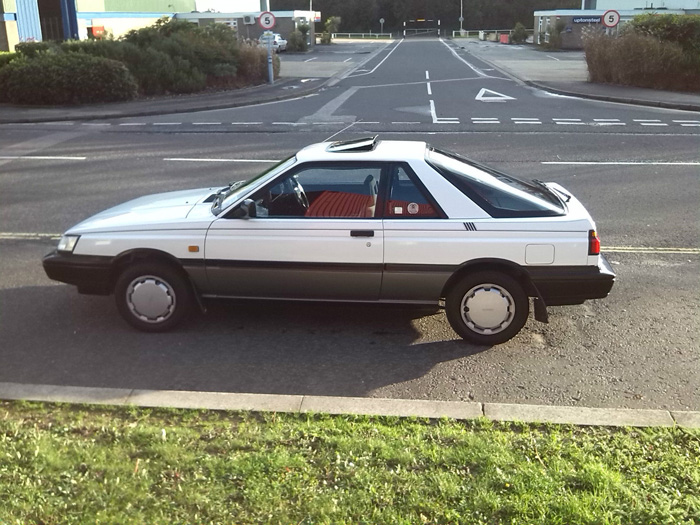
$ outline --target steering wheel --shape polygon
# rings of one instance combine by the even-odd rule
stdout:
[[[294,175],[285,181],[288,185],[288,192],[293,193],[299,205],[305,209],[309,209],[309,201],[307,196],[301,184]]]

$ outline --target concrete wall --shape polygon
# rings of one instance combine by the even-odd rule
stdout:
[[[12,20],[3,20],[0,16],[0,51],[7,51],[11,52],[15,50],[15,45],[19,43],[19,36],[17,26],[17,22]]]

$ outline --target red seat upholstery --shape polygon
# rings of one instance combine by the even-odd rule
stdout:
[[[374,200],[372,196],[362,194],[345,192],[327,191],[323,191],[320,195],[311,202],[309,207],[305,213],[306,217],[373,217],[373,212]]]

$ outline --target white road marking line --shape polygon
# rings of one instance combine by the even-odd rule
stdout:
[[[355,77],[368,75],[374,73],[389,57],[398,47],[404,40],[399,40],[392,50],[388,53],[384,59],[379,62],[372,70],[356,70],[364,72],[359,75],[352,74],[347,78],[353,78]]]
[[[671,122],[678,123],[696,123],[700,124],[700,120],[674,120]]]
[[[628,124],[621,122],[594,122],[594,124],[592,125],[599,126],[625,126]]]
[[[110,126],[113,124],[109,123],[82,123],[83,126],[91,126],[96,127],[103,126]]]
[[[75,125],[75,122],[73,121],[63,121],[59,122],[45,122],[41,124],[48,125],[56,125],[54,126],[63,125]]]
[[[579,122],[582,120],[579,118],[554,118],[551,120],[558,121],[568,121],[575,122]]]
[[[661,122],[661,120],[659,119],[633,119],[634,122]]]
[[[449,45],[441,38],[439,38],[440,42],[447,47],[454,56],[459,60],[465,64],[471,69],[479,76],[485,78],[495,78],[485,73],[481,70],[466,60],[457,53],[455,49],[454,49]]]
[[[656,165],[671,166],[700,166],[700,161],[680,162],[654,161],[641,161],[637,162],[629,161],[545,161],[540,164],[547,165],[611,165],[634,166],[652,166]]]
[[[167,126],[178,125],[182,125],[182,122],[154,122],[153,125],[156,126]]]
[[[280,160],[264,159],[225,159],[203,158],[164,158],[163,161],[188,162],[222,162],[245,163],[275,163],[280,162]]]
[[[537,118],[511,118],[511,120],[515,124],[529,124],[540,125],[543,123]]]
[[[147,125],[147,123],[120,123],[119,126],[143,126]]]
[[[30,233],[8,232],[0,232],[0,240],[57,240],[61,238],[61,234],[55,233]]]
[[[560,59],[554,57],[549,55],[544,55],[551,59],[556,61],[560,61]]]
[[[349,58],[345,60],[342,62],[346,63],[352,60],[352,58]]]
[[[429,102],[430,102],[430,111],[432,118],[434,124],[442,123],[451,124],[458,124],[460,123],[458,118],[446,117],[437,117],[434,100],[433,102],[432,98]]]
[[[233,122],[230,124],[235,125],[261,125],[264,123],[262,122]]]
[[[199,126],[220,125],[223,123],[219,122],[193,122],[192,125]]]
[[[318,57],[313,57],[311,58],[310,58],[306,60],[303,61],[305,62],[310,62],[314,60],[318,59]]]
[[[593,119],[595,123],[596,122],[620,122],[620,120],[618,119]]]
[[[429,72],[427,69],[425,72],[425,76],[426,80],[430,80]]]
[[[307,123],[289,122],[272,122],[273,125],[279,125],[298,126],[302,126],[307,125]]]
[[[664,127],[669,125],[666,123],[658,123],[644,122],[640,122],[640,125],[643,126],[649,126]]]
[[[67,161],[76,160],[86,160],[88,157],[74,156],[40,156],[22,155],[17,156],[0,156],[0,159],[7,160],[69,160]]]
[[[408,121],[395,121],[391,123],[394,124],[399,125],[414,124],[412,125],[421,124],[421,122],[417,121],[412,121],[414,122]]]
[[[681,124],[682,127],[700,127],[700,123],[696,124]]]
[[[429,96],[432,96],[431,82],[427,82],[427,91]]]

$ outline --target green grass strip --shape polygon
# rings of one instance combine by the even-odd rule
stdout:
[[[700,524],[700,431],[677,428],[629,429],[422,419],[154,409],[12,402],[0,402],[0,525],[101,524],[353,524],[364,523],[409,524]]]

